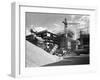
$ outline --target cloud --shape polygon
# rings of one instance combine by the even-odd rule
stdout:
[[[34,31],[37,31],[38,32],[46,30],[46,28],[42,27],[34,27]]]
[[[49,31],[56,34],[61,32],[64,31],[64,26],[62,26],[58,24],[54,23],[53,26],[53,28],[50,28]]]

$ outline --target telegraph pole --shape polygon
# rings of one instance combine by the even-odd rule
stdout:
[[[65,37],[63,41],[63,45],[65,49],[68,49],[68,45],[67,36],[67,30],[66,30],[68,26],[67,20],[66,17],[62,23],[64,23],[64,29]]]
[[[65,35],[67,35],[67,31],[66,30],[68,26],[66,25],[68,25],[66,17],[62,23],[64,23],[64,29]]]

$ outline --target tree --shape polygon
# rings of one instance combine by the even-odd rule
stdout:
[[[74,34],[71,30],[68,30],[67,36],[70,38],[73,38]]]

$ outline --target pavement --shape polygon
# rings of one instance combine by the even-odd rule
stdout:
[[[63,59],[58,57],[59,56],[53,55],[48,53],[44,50],[31,43],[27,41],[26,42],[26,47],[25,60],[25,66],[28,67],[37,67],[41,66],[52,63],[58,62]]]

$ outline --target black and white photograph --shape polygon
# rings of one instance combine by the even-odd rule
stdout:
[[[90,40],[90,34],[89,29],[90,25],[89,24],[90,20],[90,16],[86,14],[71,14],[49,13],[29,12],[25,12],[25,67],[40,67],[57,66],[80,65],[89,65],[90,63],[90,50],[89,52],[90,46],[89,47]]]

